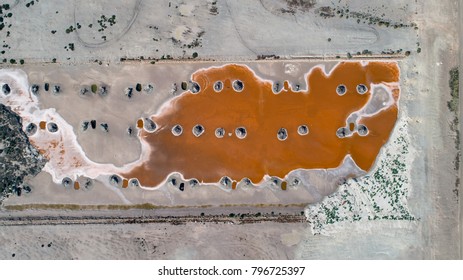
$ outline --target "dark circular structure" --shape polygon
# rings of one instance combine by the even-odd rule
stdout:
[[[54,85],[53,89],[53,93],[55,94],[59,94],[61,91],[61,86],[59,85]]]
[[[80,90],[80,95],[83,96],[89,96],[90,94],[90,88],[87,86],[83,86]]]
[[[275,82],[273,85],[273,91],[276,93],[280,91],[280,84],[279,82]]]
[[[73,185],[73,180],[68,177],[64,177],[66,178],[63,178],[61,184],[64,186],[62,187],[69,188]]]
[[[223,128],[217,128],[215,131],[215,136],[218,138],[223,138],[225,134],[225,129]]]
[[[34,95],[38,95],[39,93],[39,85],[35,84],[34,83],[31,87],[31,91]]]
[[[204,127],[202,125],[198,124],[194,126],[192,130],[193,134],[197,137],[201,136],[205,131]]]
[[[143,86],[143,90],[147,93],[152,93],[154,90],[154,85],[150,83],[147,84]]]
[[[102,123],[101,122],[100,127],[104,132],[109,132],[109,125],[106,123]]]
[[[28,185],[24,185],[23,187],[24,193],[30,193],[32,190],[32,188]]]
[[[81,124],[82,131],[86,131],[87,130],[89,125],[89,121],[83,121]]]
[[[37,125],[33,123],[31,123],[27,125],[25,130],[26,134],[26,135],[30,136],[34,135],[37,131]]]
[[[125,90],[125,94],[127,97],[127,98],[131,99],[133,96],[133,88],[131,87],[127,87]]]
[[[94,129],[96,128],[96,120],[92,120],[91,119],[90,124],[93,130]]]
[[[223,186],[228,187],[232,184],[232,183],[231,179],[227,176],[223,176],[225,177],[222,177],[219,183]]]
[[[93,180],[89,178],[83,178],[80,185],[84,187],[83,188],[86,190],[89,190],[93,188],[94,184]]]
[[[194,187],[199,185],[199,181],[196,179],[193,179],[189,180],[189,183],[190,187]]]
[[[344,138],[346,137],[348,132],[346,128],[344,127],[339,128],[336,132],[336,135],[340,138]]]
[[[360,136],[366,136],[368,133],[369,132],[367,127],[365,125],[361,124],[359,126],[358,124],[357,131]]]
[[[272,185],[277,186],[279,186],[281,183],[282,182],[280,178],[276,177],[272,177],[270,181]]]
[[[132,136],[133,132],[133,127],[131,126],[130,125],[127,129],[127,134],[130,136]]]
[[[176,178],[172,178],[170,181],[170,183],[174,186],[178,185],[177,184],[177,179]]]
[[[239,127],[235,129],[235,135],[240,139],[244,139],[247,135],[247,131],[245,127]]]
[[[223,87],[223,82],[221,81],[216,81],[214,84],[214,91],[218,92],[222,91]]]
[[[341,96],[345,94],[347,91],[347,89],[345,85],[341,84],[339,85],[338,85],[336,89],[336,93]]]
[[[236,80],[234,81],[233,81],[232,85],[235,91],[240,92],[242,91],[244,87],[244,83],[240,80]]]
[[[365,94],[368,90],[367,86],[363,84],[358,84],[360,85],[357,85],[356,89],[359,94]]]
[[[277,133],[277,138],[281,141],[283,141],[287,139],[288,135],[287,130],[284,128],[280,128]]]
[[[300,125],[298,128],[298,134],[302,136],[305,135],[307,135],[309,133],[309,129],[307,125]]]
[[[48,122],[47,125],[47,130],[52,133],[54,133],[58,131],[58,125],[56,123],[52,122]]]
[[[109,181],[112,186],[119,187],[121,186],[122,181],[121,177],[118,177],[120,176],[114,174],[110,176]]]
[[[183,181],[181,184],[180,182],[179,189],[179,190],[183,192],[185,188],[185,184]]]
[[[2,91],[5,95],[9,95],[11,91],[11,89],[8,84],[5,83],[2,87]]]
[[[251,180],[248,178],[244,178],[240,181],[245,185],[248,186],[252,184]]]
[[[174,126],[171,131],[173,132],[171,133],[175,136],[180,136],[183,132],[183,127],[180,125],[178,124]]]
[[[104,97],[108,95],[108,86],[106,85],[101,85],[99,89],[98,94],[103,97]]]
[[[130,178],[129,184],[130,186],[135,187],[139,187],[140,185],[139,180],[135,178],[131,179]]]
[[[300,184],[300,179],[296,178],[294,178],[290,181],[289,185],[292,186],[296,186]]]

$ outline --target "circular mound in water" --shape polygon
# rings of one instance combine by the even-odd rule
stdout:
[[[287,130],[284,128],[280,128],[277,133],[277,138],[281,141],[283,141],[287,139],[288,135]]]
[[[200,91],[200,87],[198,83],[194,82],[192,82],[191,88],[191,92],[194,93],[198,93]]]
[[[215,131],[215,136],[218,138],[223,138],[225,134],[225,129],[223,128],[217,128]]]
[[[360,124],[362,125],[358,125],[357,131],[360,136],[366,136],[368,133],[368,128],[364,125]]]
[[[309,133],[309,129],[307,125],[300,125],[298,128],[298,134],[301,135],[307,135]]]
[[[363,84],[358,84],[360,85],[357,85],[356,89],[359,94],[365,94],[368,90],[367,86]]]
[[[346,128],[344,127],[339,128],[336,132],[336,134],[339,138],[343,138],[346,137],[348,132]]]
[[[223,87],[223,82],[221,81],[216,81],[214,84],[214,91],[218,92],[222,91]]]
[[[205,130],[203,126],[199,124],[198,124],[194,126],[192,130],[193,134],[197,137],[201,136],[204,132]]]
[[[235,80],[232,85],[235,91],[240,92],[243,90],[244,86],[243,82],[239,80]]]
[[[339,85],[338,85],[336,89],[336,93],[341,96],[345,94],[347,90],[346,86],[342,84],[341,84]]]
[[[148,132],[154,132],[156,130],[157,126],[155,122],[150,118],[145,118],[143,123],[144,129]]]
[[[237,137],[237,138],[242,139],[246,138],[247,132],[245,127],[239,127],[235,129],[235,133]]]
[[[175,136],[180,136],[182,134],[183,130],[182,126],[178,124],[174,126],[171,131],[173,132],[171,133]]]

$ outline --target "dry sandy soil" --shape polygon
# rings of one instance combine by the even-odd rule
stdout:
[[[0,235],[0,258],[40,259],[44,258],[109,259],[181,258],[336,259],[462,259],[459,183],[460,174],[458,138],[451,125],[456,113],[450,111],[446,103],[450,100],[449,71],[460,64],[459,39],[461,35],[461,5],[456,1],[428,1],[421,3],[400,0],[367,2],[363,1],[314,1],[314,5],[293,6],[282,0],[240,1],[164,1],[161,5],[156,1],[91,1],[76,0],[73,5],[59,1],[40,1],[29,7],[22,1],[10,1],[11,16],[3,20],[12,24],[0,32],[5,45],[3,68],[21,68],[39,83],[45,78],[61,80],[60,75],[72,73],[82,81],[94,81],[95,74],[148,66],[155,67],[168,56],[174,58],[173,65],[182,59],[192,62],[193,52],[199,54],[194,60],[246,61],[255,60],[258,55],[277,55],[286,62],[270,62],[275,64],[298,63],[294,58],[345,59],[360,52],[359,57],[386,56],[393,51],[401,69],[401,93],[399,121],[390,142],[382,152],[375,168],[368,176],[347,182],[335,194],[305,208],[307,223],[289,223],[261,222],[253,224],[193,223],[174,225],[169,223],[131,224],[41,225],[11,226],[2,220]],[[4,209],[0,214],[2,219],[26,215],[45,216],[80,215],[75,211],[30,210],[14,211]],[[5,200],[8,205],[21,204],[23,197]],[[121,58],[138,59],[143,55],[143,61],[120,62]],[[43,195],[61,196],[48,189]],[[197,66],[187,64],[185,73]],[[389,204],[391,196],[398,200]],[[240,209],[241,213],[254,210]],[[394,197],[390,190],[398,191]],[[102,76],[99,81],[111,78]],[[52,69],[68,69],[61,72]],[[23,58],[25,65],[18,64]]]

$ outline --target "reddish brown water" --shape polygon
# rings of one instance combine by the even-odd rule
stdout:
[[[399,82],[399,70],[396,63],[380,62],[371,62],[364,66],[356,62],[347,62],[338,64],[328,78],[320,68],[314,68],[308,77],[309,90],[305,92],[293,92],[285,81],[283,91],[278,94],[273,94],[271,82],[262,80],[245,66],[239,65],[226,65],[222,67],[200,70],[193,74],[193,79],[202,87],[198,94],[186,92],[169,102],[170,107],[152,118],[160,128],[153,133],[142,131],[141,135],[143,140],[148,142],[152,148],[149,160],[126,174],[121,174],[126,178],[137,177],[143,186],[157,186],[172,172],[180,172],[186,178],[194,178],[206,182],[218,182],[224,175],[238,181],[246,177],[256,183],[261,181],[266,174],[283,178],[291,171],[296,169],[335,168],[341,164],[346,155],[350,154],[360,168],[367,171],[371,168],[381,147],[387,140],[397,119],[397,104],[371,117],[361,119],[359,123],[367,126],[369,134],[363,137],[355,133],[350,137],[340,139],[336,135],[337,129],[341,127],[354,128],[345,121],[351,113],[362,108],[370,98],[370,84]],[[246,138],[242,139],[236,138],[235,131],[236,127],[245,127],[247,132]],[[197,124],[204,126],[205,132],[199,137],[193,136],[192,129]],[[289,137],[284,141],[277,139],[277,133],[280,128],[286,128]],[[232,84],[234,80],[241,80],[244,84],[244,88],[240,93],[234,90]],[[183,133],[179,136],[174,136],[170,130],[177,124],[183,126]],[[368,87],[368,92],[362,95],[357,93],[356,86],[362,83]],[[310,133],[302,136],[297,133],[299,125],[307,125]],[[347,93],[340,97],[336,92],[338,84],[345,84]],[[219,126],[225,129],[224,138],[216,138],[215,131]],[[216,81],[223,81],[223,88],[221,92],[215,92],[213,86]],[[398,89],[394,94],[396,101],[399,95]],[[281,188],[286,189],[286,182]]]
[[[137,128],[143,128],[143,126],[144,124],[142,119],[138,119],[137,122]]]
[[[128,186],[128,180],[127,179],[123,179],[122,186],[123,188],[127,188]]]

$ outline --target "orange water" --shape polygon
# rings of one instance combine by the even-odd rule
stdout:
[[[340,139],[336,135],[337,128],[343,127],[354,128],[345,121],[351,113],[360,109],[367,103],[371,95],[370,84],[399,82],[399,70],[396,63],[380,62],[371,62],[364,66],[357,62],[345,62],[338,65],[327,78],[321,68],[314,68],[307,78],[309,90],[305,92],[293,92],[286,81],[283,88],[287,90],[274,95],[271,82],[262,80],[245,66],[231,64],[218,68],[211,68],[195,72],[192,78],[202,87],[198,94],[187,92],[170,101],[170,107],[159,114],[152,117],[159,127],[153,134],[142,130],[141,136],[152,148],[149,160],[123,176],[127,178],[137,177],[143,186],[157,186],[172,172],[180,172],[186,178],[194,178],[206,182],[217,182],[225,175],[237,181],[246,177],[256,183],[261,181],[266,174],[283,178],[291,171],[297,169],[334,168],[339,166],[349,153],[360,168],[367,171],[371,168],[381,147],[387,140],[397,119],[397,104],[371,117],[361,119],[359,123],[367,126],[369,135],[362,137],[355,133],[350,137]],[[239,140],[234,133],[236,127],[246,127],[247,137]],[[199,137],[195,137],[191,131],[196,124],[201,124],[206,131]],[[231,85],[236,78],[244,82],[243,92],[236,92]],[[277,131],[281,128],[286,128],[289,137],[284,141],[277,139]],[[170,131],[177,123],[183,127],[183,133],[176,138]],[[305,124],[309,127],[309,134],[302,136],[297,133],[298,126]],[[347,93],[340,97],[336,92],[336,87],[343,83],[347,88]],[[368,88],[368,92],[362,95],[357,93],[356,88],[357,84],[365,84]],[[217,127],[225,128],[225,137],[218,139],[214,132]],[[215,92],[212,85],[219,80],[223,82],[222,92]],[[394,94],[397,100],[399,94],[398,89]]]

